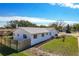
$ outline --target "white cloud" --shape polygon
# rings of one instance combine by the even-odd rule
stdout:
[[[52,5],[56,5],[56,4],[62,7],[66,7],[75,8],[79,8],[79,4],[69,3],[49,3]]]
[[[46,27],[49,23],[50,24],[54,22],[57,22],[57,20],[54,20],[42,18],[29,17],[16,16],[12,16],[4,17],[0,16],[0,26],[6,25],[5,24],[6,21],[17,20],[25,20],[29,21],[38,25],[46,25]],[[66,23],[71,24],[75,23],[79,23],[78,21],[63,21]],[[1,22],[2,22],[2,23],[1,24]],[[3,24],[3,22],[4,22],[4,23]]]
[[[79,23],[79,21],[64,21],[65,23],[70,24]]]
[[[43,24],[44,25],[45,24],[46,25],[50,23],[55,22],[55,20],[52,20],[43,18],[39,18],[31,17],[27,17],[17,16],[13,16],[9,17],[11,16],[5,17],[0,16],[0,21],[4,21],[17,20],[26,20],[31,22],[34,23],[39,24],[37,25]]]

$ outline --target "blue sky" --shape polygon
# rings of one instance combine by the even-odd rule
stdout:
[[[61,22],[61,20],[66,21],[78,22],[79,20],[79,7],[78,3],[72,4],[74,3],[49,3],[51,4],[45,3],[24,3],[26,4],[22,3],[15,3],[17,4],[13,3],[0,3],[0,21],[8,21],[14,19],[12,18],[13,19],[10,18],[9,20],[4,17],[11,17],[16,16],[21,18],[24,17],[30,17],[27,19],[32,18],[36,19],[35,18],[40,19],[39,21],[39,23],[38,21],[33,23],[37,23],[37,24],[40,23],[41,24],[41,21],[40,21],[41,20],[45,19],[44,20],[42,23],[43,24],[49,24],[47,23],[52,22],[56,20],[60,20]],[[46,22],[44,22],[45,20],[49,20]],[[31,20],[33,21],[33,19]]]

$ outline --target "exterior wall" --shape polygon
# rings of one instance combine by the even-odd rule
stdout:
[[[13,36],[14,40],[23,40],[24,38],[23,39],[23,34],[26,34],[27,38],[25,39],[30,39],[30,34],[25,31],[21,29],[17,29],[15,30],[17,31],[13,32]],[[19,37],[18,35],[19,33]]]
[[[49,32],[50,33],[49,31],[48,36],[45,32],[44,34],[44,37],[42,37],[42,34],[37,34],[37,38],[35,39],[34,39],[32,34],[31,38],[31,45],[33,45],[41,42],[47,40],[52,37],[52,33],[50,36]]]
[[[51,32],[53,37],[55,37],[55,34],[58,34],[57,30],[52,30],[49,32]]]
[[[56,36],[54,35],[59,33],[55,30],[54,30],[50,31],[49,31],[47,36],[45,32],[44,35],[44,37],[42,37],[42,34],[37,34],[37,38],[35,39],[34,39],[32,34],[31,36],[31,45],[33,45],[41,42],[47,40],[52,37],[54,37]],[[51,36],[49,33],[51,32]]]

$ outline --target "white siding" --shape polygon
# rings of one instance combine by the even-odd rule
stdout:
[[[30,40],[30,34],[29,34],[25,31],[21,29],[17,29],[14,33],[13,31],[13,36],[15,40],[23,40],[24,38],[23,39],[23,34],[26,34],[28,40],[29,38]],[[19,37],[18,35],[19,33]]]
[[[44,37],[42,37],[42,34],[37,34],[37,38],[35,39],[34,39],[32,34],[31,39],[31,45],[33,45],[46,40],[52,37],[53,36],[50,36],[49,32],[47,36],[45,32],[44,34]]]

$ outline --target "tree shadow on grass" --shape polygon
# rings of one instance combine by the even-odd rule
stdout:
[[[11,48],[4,45],[0,45],[0,52],[3,56],[7,56],[13,53],[17,53],[19,52]]]

